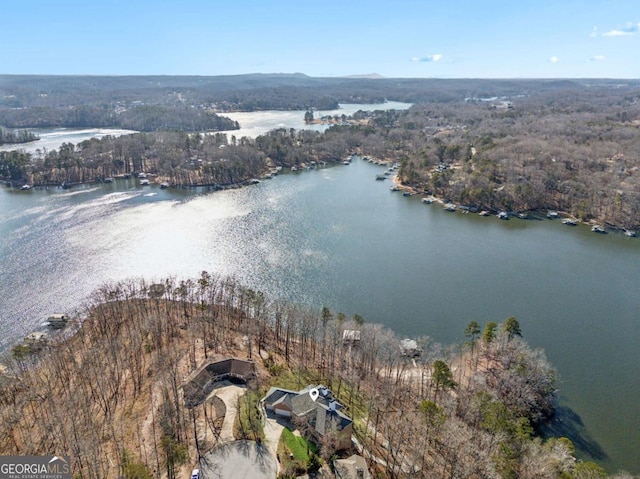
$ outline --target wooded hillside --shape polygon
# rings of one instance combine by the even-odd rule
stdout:
[[[177,281],[170,278],[155,284],[133,281],[103,286],[86,304],[87,318],[70,339],[60,338],[37,353],[23,347],[14,348],[9,374],[0,376],[0,453],[5,454],[47,454],[53,450],[72,456],[74,477],[169,477],[183,464],[195,463],[197,457],[216,444],[210,403],[185,408],[181,384],[204,359],[218,354],[253,359],[258,367],[258,390],[264,393],[269,386],[293,381],[301,387],[310,382],[327,384],[354,420],[354,435],[370,454],[369,467],[379,478],[579,478],[607,476],[594,464],[576,461],[569,439],[536,439],[533,426],[553,415],[555,373],[541,351],[531,350],[521,338],[520,326],[514,317],[499,325],[490,321],[483,329],[473,321],[460,330],[467,342],[447,349],[425,337],[417,340],[421,356],[402,354],[396,334],[378,325],[368,324],[358,314],[351,318],[330,311],[310,312],[268,298],[231,280],[204,273],[196,280]],[[345,330],[360,330],[360,339],[343,340]]]

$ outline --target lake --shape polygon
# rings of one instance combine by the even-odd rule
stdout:
[[[272,110],[268,111],[242,112],[219,113],[236,121],[240,124],[240,129],[226,131],[228,137],[232,135],[239,139],[244,136],[254,138],[271,130],[279,128],[287,128],[304,129],[318,131],[324,131],[331,126],[327,124],[315,124],[307,125],[304,121],[305,110],[289,111],[281,111]],[[404,110],[411,107],[412,103],[388,102],[381,104],[340,104],[338,109],[330,110],[320,110],[314,111],[314,118],[320,118],[324,116],[344,115],[349,116],[360,110],[364,111],[385,110]]]
[[[273,129],[286,128],[305,129],[319,131],[325,131],[330,125],[317,124],[309,125],[304,124],[304,110],[290,111],[266,110],[267,111],[219,113],[222,116],[226,116],[240,123],[241,129],[225,131],[229,137],[232,135],[239,139],[244,136],[254,138]],[[23,144],[10,144],[0,145],[0,151],[7,151],[20,149],[32,154],[57,149],[65,142],[76,144],[92,138],[101,138],[108,135],[117,136],[135,133],[137,131],[122,129],[98,128],[77,129],[65,128],[31,128],[30,130],[40,138],[36,141]],[[340,104],[340,108],[333,110],[319,110],[314,112],[316,118],[328,115],[351,115],[359,110],[367,111],[396,109],[403,110],[410,108],[411,103],[391,102],[386,102],[382,104]]]
[[[350,165],[286,174],[244,189],[215,192],[140,187],[134,179],[81,188],[20,191],[0,186],[0,349],[5,348],[39,326],[50,312],[74,312],[94,289],[107,282],[128,278],[197,277],[202,270],[234,276],[248,286],[319,311],[323,305],[350,315],[358,312],[369,322],[386,324],[405,336],[427,335],[444,344],[461,342],[466,325],[473,320],[481,324],[517,316],[525,339],[534,347],[543,349],[560,374],[561,412],[551,429],[574,440],[582,458],[595,460],[610,471],[621,469],[640,474],[640,354],[640,240],[618,234],[596,235],[585,226],[567,227],[557,220],[542,219],[501,221],[496,218],[445,212],[442,207],[389,191],[390,181],[374,181],[381,168],[357,159]]]
[[[63,143],[71,143],[76,144],[92,138],[101,138],[108,135],[115,136],[137,133],[133,130],[101,128],[74,129],[66,128],[50,128],[46,129],[30,128],[29,130],[39,137],[39,140],[22,144],[10,144],[0,145],[0,151],[7,151],[19,149],[32,154],[38,154],[38,150],[43,153],[49,151],[60,148]]]

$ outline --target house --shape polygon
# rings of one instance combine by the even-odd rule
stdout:
[[[361,331],[357,330],[345,329],[343,332],[343,337],[342,335],[343,342],[348,343],[352,343],[359,342],[361,339]]]
[[[353,430],[353,420],[342,412],[343,405],[336,401],[329,389],[321,385],[315,386],[310,385],[299,391],[294,391],[281,388],[271,387],[261,402],[265,409],[278,416],[290,418],[294,421],[305,421],[309,427],[310,436],[318,443],[331,433],[335,432],[333,439],[336,450],[348,449],[351,445],[351,437]]]
[[[400,348],[402,355],[409,357],[417,357],[422,354],[422,350],[418,346],[417,341],[410,339],[404,339],[400,341]]]
[[[368,470],[365,458],[358,455],[353,455],[345,459],[338,459],[334,461],[334,468],[337,479],[372,479],[372,477]]]

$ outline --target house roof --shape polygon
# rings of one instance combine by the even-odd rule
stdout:
[[[310,422],[320,435],[324,435],[327,430],[335,426],[339,432],[352,423],[352,420],[341,411],[344,406],[334,400],[330,390],[321,385],[316,386],[310,385],[297,392],[285,389],[275,387],[271,387],[262,401],[262,402],[272,406],[281,405],[286,405],[291,409],[293,414],[299,417],[307,416]],[[314,402],[309,392],[315,389],[318,389],[318,396]]]
[[[297,395],[298,393],[294,391],[289,390],[275,387],[271,387],[265,396],[261,401],[268,404],[274,404],[282,399],[286,395]]]
[[[342,339],[346,341],[360,341],[361,337],[361,331],[357,330],[344,329],[343,333],[343,337]]]

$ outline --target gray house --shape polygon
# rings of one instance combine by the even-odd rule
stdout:
[[[278,416],[296,419],[305,419],[310,426],[310,431],[314,439],[318,442],[325,436],[333,431],[336,435],[337,449],[348,449],[351,445],[351,437],[353,430],[353,421],[342,412],[343,406],[333,398],[331,391],[322,385],[314,386],[310,385],[298,392],[280,388],[272,387],[261,401],[266,410]],[[312,395],[317,389],[317,397]]]

